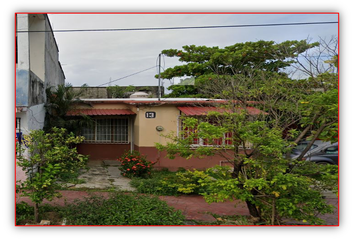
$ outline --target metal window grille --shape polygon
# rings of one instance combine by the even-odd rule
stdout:
[[[193,138],[191,146],[193,147],[204,146],[210,146],[214,145],[215,146],[219,146],[224,145],[229,146],[233,145],[233,133],[231,132],[227,132],[229,133],[225,133],[223,137],[218,139],[214,139],[210,142],[205,139],[201,138]],[[178,133],[181,138],[184,139],[190,136],[190,134],[191,134],[197,130],[195,129],[191,129],[184,126],[183,121],[183,120],[179,118],[178,125]],[[247,142],[245,145],[246,150],[247,149],[251,149],[252,148],[252,144]],[[240,144],[239,148],[244,148]]]
[[[85,142],[111,143],[128,143],[128,122],[129,122],[127,118],[123,118],[119,119],[96,119],[94,126],[90,128],[82,128],[82,134],[85,138]]]

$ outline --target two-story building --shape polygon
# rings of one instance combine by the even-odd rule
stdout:
[[[16,14],[16,104],[16,133],[22,132],[26,134],[31,130],[38,129],[42,129],[44,125],[45,115],[45,110],[44,105],[46,101],[45,88],[65,83],[65,76],[58,58],[58,47],[47,14]]]

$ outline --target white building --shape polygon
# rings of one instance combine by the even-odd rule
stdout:
[[[47,14],[16,14],[16,95],[16,132],[21,132],[25,134],[31,130],[42,129],[44,125],[45,113],[44,105],[46,100],[45,90],[47,87],[54,86],[65,83],[65,76],[59,61],[58,60],[58,48]]]

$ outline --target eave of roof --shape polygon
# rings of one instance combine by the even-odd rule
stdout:
[[[67,116],[78,116],[82,115],[95,116],[108,116],[127,115],[135,115],[137,114],[128,109],[74,109],[76,110],[72,110],[67,113]]]

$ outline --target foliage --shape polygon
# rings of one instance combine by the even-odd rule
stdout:
[[[16,203],[16,225],[20,225],[24,220],[32,220],[33,222],[33,214],[34,210],[33,207],[29,206],[30,205],[25,202],[20,202],[22,203]]]
[[[203,95],[202,94],[198,94],[198,89],[193,85],[172,85],[167,88],[168,90],[172,90],[173,91],[169,94],[164,95],[164,97],[169,98],[180,98],[199,97],[203,97]]]
[[[48,220],[50,221],[50,225],[61,225],[63,220],[63,219],[60,213],[62,207],[58,206],[54,206],[47,204],[43,204],[39,210],[39,218],[42,220]],[[33,215],[34,207],[29,205],[28,203],[21,201],[23,202],[17,203],[16,204],[16,225],[34,224],[38,224],[38,222],[34,221]]]
[[[44,199],[51,200],[56,197],[60,197],[60,193],[56,191],[61,187],[57,181],[61,178],[61,174],[70,173],[74,173],[79,169],[85,167],[88,158],[84,155],[78,154],[76,148],[72,147],[75,144],[77,144],[83,141],[83,137],[75,137],[73,133],[67,133],[66,129],[53,128],[50,133],[46,133],[42,130],[34,130],[27,136],[25,136],[26,144],[28,148],[26,153],[17,156],[18,164],[27,175],[27,179],[19,184],[22,195],[29,197],[36,205],[35,211],[36,222],[38,219],[38,205],[43,202]],[[18,151],[24,151],[21,147]]]
[[[212,182],[204,182],[201,179],[201,184],[208,186],[207,193],[203,194],[207,202],[211,202],[238,199],[245,201],[250,201],[262,210],[261,215],[262,220],[267,224],[275,225],[282,224],[281,220],[285,218],[298,220],[308,224],[324,224],[323,220],[319,219],[317,214],[323,214],[332,212],[333,206],[327,205],[320,192],[312,187],[315,183],[314,179],[298,174],[286,174],[267,168],[267,174],[263,174],[264,177],[259,178],[251,177],[243,181],[239,178],[235,179],[222,180],[218,179]],[[247,165],[248,168],[254,169],[254,165]],[[262,168],[263,172],[266,169]]]
[[[214,225],[244,225],[242,226],[249,225],[254,225],[254,224],[247,216],[237,215],[226,216],[222,216],[215,214],[210,214],[217,220],[211,224]]]
[[[185,220],[180,211],[175,211],[164,202],[155,197],[130,194],[116,193],[106,200],[102,197],[93,196],[84,200],[76,201],[74,204],[66,205],[63,211],[63,216],[67,219],[68,225],[183,225]]]
[[[176,188],[169,186],[170,183],[173,183],[177,181],[177,177],[175,173],[174,172],[164,171],[160,171],[152,170],[149,178],[138,178],[134,177],[130,183],[137,191],[139,193],[151,194],[163,196],[164,195],[168,196],[169,195],[176,196],[180,194],[181,193],[178,193]]]
[[[317,138],[334,141],[338,141],[338,75],[333,72],[321,71],[320,63],[311,61],[311,57],[306,58],[309,64],[309,69],[302,65],[299,56],[322,47],[323,43],[309,43],[303,41],[288,41],[278,44],[271,41],[264,41],[240,43],[225,48],[198,46],[184,46],[183,50],[169,49],[162,52],[170,57],[177,57],[186,64],[167,69],[160,75],[168,80],[174,77],[192,76],[196,77],[196,89],[208,97],[225,99],[224,103],[214,105],[218,111],[210,112],[204,116],[193,118],[182,118],[182,129],[178,135],[172,133],[164,136],[170,140],[166,145],[156,144],[158,150],[167,152],[167,157],[172,159],[178,155],[185,158],[202,157],[216,155],[229,162],[234,167],[230,179],[217,179],[211,182],[209,178],[202,178],[197,181],[205,190],[204,195],[208,201],[223,201],[236,198],[246,201],[250,214],[256,219],[272,224],[280,224],[282,218],[292,218],[307,221],[311,224],[322,224],[315,214],[329,212],[331,208],[327,206],[321,196],[321,189],[328,189],[336,191],[338,182],[338,172],[331,169],[321,170],[319,175],[318,169],[306,167],[304,163],[289,158],[290,150],[301,140],[310,135],[311,141],[297,159],[301,159]],[[285,69],[296,62],[311,78],[294,81],[285,73]],[[312,68],[317,71],[313,73],[309,72]],[[316,58],[319,62],[325,59]],[[335,48],[329,52],[335,53]],[[262,110],[257,112],[254,108]]]
[[[114,85],[116,86],[111,86],[107,87],[107,91],[110,93],[112,98],[126,98],[128,93],[134,92],[136,88],[135,87],[131,85],[126,87],[121,87],[123,86]]]
[[[177,154],[183,157],[202,157],[208,155],[220,155],[233,165],[233,172],[220,179],[220,175],[210,178],[198,171],[179,176],[183,187],[179,189],[180,192],[189,193],[197,191],[204,196],[208,202],[238,199],[246,201],[252,216],[272,225],[281,223],[281,219],[286,218],[301,220],[310,224],[319,224],[323,223],[316,215],[330,212],[332,208],[326,204],[321,195],[319,186],[335,191],[338,180],[338,172],[333,169],[321,171],[327,173],[327,182],[322,174],[322,179],[318,178],[318,168],[305,168],[306,164],[298,163],[282,158],[288,142],[282,138],[282,131],[269,125],[270,121],[250,120],[246,113],[210,113],[206,119],[185,118],[185,126],[187,130],[196,129],[192,131],[188,131],[189,135],[185,136],[186,132],[182,130],[183,139],[175,135],[173,142],[164,146],[157,143],[157,149],[167,151],[167,155],[172,158]],[[202,139],[210,145],[202,145],[194,148],[188,147],[193,144],[195,139]],[[234,144],[220,144],[219,139],[225,137]],[[246,144],[251,144],[252,148],[244,151]],[[175,181],[172,185],[178,186],[179,181]],[[215,120],[216,116],[218,120],[210,123],[210,118]]]
[[[211,181],[216,177],[220,178],[224,178],[231,177],[230,167],[223,167],[217,166],[204,171],[192,170],[180,170],[176,172],[162,171],[152,171],[150,178],[146,179],[136,178],[132,178],[131,185],[136,188],[139,193],[145,193],[159,195],[171,195],[176,196],[182,194],[201,194],[206,192],[206,188],[199,183],[203,180],[204,182]]]
[[[174,49],[163,50],[162,53],[169,57],[178,57],[180,62],[185,62],[185,64],[166,69],[160,76],[165,79],[171,79],[175,77],[180,77],[191,76],[196,78],[195,86],[199,93],[210,97],[214,97],[213,95],[204,91],[204,85],[208,83],[214,77],[208,75],[227,76],[232,76],[240,74],[244,76],[255,76],[256,71],[278,73],[283,76],[283,71],[293,63],[295,58],[300,54],[319,45],[319,43],[307,43],[306,40],[296,41],[286,41],[278,44],[273,41],[265,41],[261,40],[256,42],[237,43],[233,45],[224,48],[189,45],[182,47],[182,50]],[[178,94],[179,87],[177,90],[176,94]],[[173,90],[172,94],[175,94]]]
[[[171,49],[162,51],[162,53],[170,57],[178,57],[180,62],[187,62],[187,64],[168,69],[161,73],[161,78],[170,79],[177,76],[193,76],[197,77],[206,74],[215,72],[218,74],[236,74],[235,69],[240,69],[241,65],[243,69],[250,69],[255,67],[267,71],[273,71],[277,72],[281,69],[290,66],[293,62],[292,58],[308,49],[318,46],[318,43],[308,44],[306,40],[298,41],[287,41],[277,44],[273,41],[265,41],[261,40],[257,42],[252,42],[238,43],[221,49],[217,47],[195,46],[196,45],[182,46],[183,50]]]
[[[121,162],[121,166],[119,169],[121,170],[121,174],[126,177],[130,178],[135,177],[146,177],[146,176],[151,174],[151,171],[152,167],[155,163],[156,162],[151,162],[147,160],[146,161],[146,156],[142,155],[137,151],[129,152],[131,151],[127,151],[117,160]]]
[[[74,110],[76,105],[82,101],[78,98],[84,93],[85,87],[82,87],[80,91],[75,91],[69,83],[65,85],[58,85],[56,89],[52,87],[46,89],[47,102],[45,103],[46,113],[44,131],[48,132],[54,127],[67,129],[69,132],[73,132],[78,135],[83,126],[84,127],[90,126],[93,124],[92,120],[89,116],[83,115],[72,117],[67,116],[67,113],[72,110]]]

